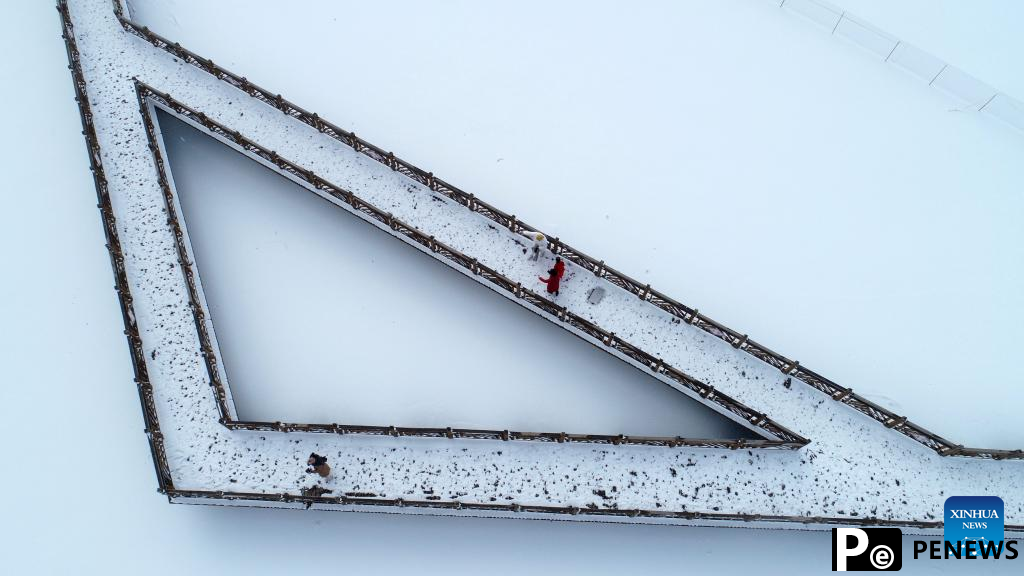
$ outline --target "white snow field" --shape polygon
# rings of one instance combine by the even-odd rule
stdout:
[[[0,388],[5,465],[0,481],[7,503],[0,538],[4,552],[0,567],[13,574],[156,574],[309,572],[342,563],[346,572],[480,574],[563,573],[616,574],[642,572],[750,573],[776,569],[795,574],[819,574],[829,571],[828,533],[636,526],[375,515],[310,514],[297,511],[168,506],[153,491],[150,457],[143,434],[111,278],[66,65],[66,57],[51,4],[44,1],[9,5],[0,24],[3,53],[19,56],[0,60],[3,76],[21,89],[0,90],[5,130],[0,149],[10,179],[0,216],[5,262],[20,281],[0,283],[2,314]],[[976,563],[922,560],[905,563],[903,573],[979,573]],[[985,573],[1018,573],[1014,561],[983,565]],[[262,17],[287,24],[281,12],[266,10]],[[458,184],[469,184],[459,176],[469,165],[450,174]],[[912,536],[904,536],[904,555],[909,558]],[[999,3],[977,1],[979,10]]]
[[[1014,450],[1024,445],[1024,428],[1017,424],[1017,407],[1024,404],[1024,375],[1018,365],[1019,326],[1024,325],[1024,195],[1024,137],[1020,131],[965,106],[881,58],[775,3],[761,0],[693,0],[678,2],[558,4],[527,2],[500,4],[398,2],[351,4],[306,0],[282,11],[234,0],[214,3],[185,0],[168,3],[133,1],[133,16],[155,30],[467,190],[724,323],[957,443]],[[1002,76],[969,67],[996,50],[984,47],[988,28],[1003,30],[1024,16],[1017,2],[970,2],[955,9],[987,23],[984,32],[961,28],[980,54],[934,45],[938,55],[1013,96],[1015,65],[1024,50],[1018,37],[1000,51]],[[932,37],[907,31],[924,51]]]
[[[1018,98],[1024,98],[1024,77],[1018,71],[1024,50],[1020,43],[1019,24],[1024,16],[1024,7],[1017,0],[989,0],[981,2],[966,2],[959,0],[902,0],[895,2],[888,0],[830,0],[835,4],[893,35],[928,51],[935,56],[956,66]]]
[[[174,181],[239,418],[243,420],[390,425],[531,431],[552,431],[699,438],[760,437],[684,395],[503,298],[318,198],[298,185],[163,112],[158,116]]]

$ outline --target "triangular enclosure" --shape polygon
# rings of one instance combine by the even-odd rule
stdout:
[[[711,344],[706,355],[641,338],[651,324],[635,325],[642,315],[604,316],[601,323],[586,321],[586,298],[560,306],[524,287],[531,273],[504,274],[469,254],[483,254],[491,236],[458,249],[450,245],[454,232],[440,239],[412,226],[424,212],[411,213],[402,187],[373,204],[343,187],[350,183],[326,161],[317,162],[316,148],[287,137],[299,122],[491,221],[497,234],[520,232],[521,221],[428,173],[123,18],[120,2],[114,6],[123,28],[161,49],[156,51],[113,28],[100,0],[59,0],[58,7],[133,367],[160,490],[177,503],[584,520],[766,527],[788,522],[792,527],[816,529],[853,525],[893,525],[924,533],[940,533],[943,495],[971,493],[980,486],[1005,497],[1007,511],[1022,509],[1018,492],[1020,462],[980,462],[962,458],[937,458],[933,455],[1020,459],[1022,453],[958,447],[655,290],[556,240],[552,245],[570,261],[628,297],[669,314],[674,337],[695,330]],[[698,441],[556,435],[517,436],[506,431],[446,430],[409,434],[404,430],[236,421],[211,325],[166,172],[165,156],[153,120],[152,106],[164,107],[325,195],[343,209],[515,301],[615,355],[779,438],[775,441]],[[335,479],[327,488],[300,472],[310,451],[330,455]],[[383,442],[367,434],[494,438],[507,442],[427,442],[397,438]],[[723,369],[728,357],[742,378],[704,382],[677,367],[708,369],[695,374],[706,377]],[[422,223],[435,233],[460,219]],[[1008,514],[1007,535],[1024,530],[1014,515]],[[238,113],[214,105],[227,92]],[[143,127],[129,119],[138,96]],[[791,432],[758,410],[764,410],[798,428]],[[671,450],[638,449],[628,444],[671,446]],[[566,446],[516,440],[569,441]],[[785,450],[728,450],[750,446]],[[578,441],[605,444],[601,447],[574,445]],[[235,87],[252,97],[236,99]],[[267,103],[282,113],[265,114]]]
[[[158,108],[157,115],[173,183],[209,312],[216,329],[216,340],[239,420],[332,423],[529,431],[563,431],[588,434],[731,439],[760,437],[753,432],[663,383],[444,266],[170,114]]]

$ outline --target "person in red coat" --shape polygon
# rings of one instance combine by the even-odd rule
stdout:
[[[559,295],[560,282],[564,274],[565,267],[563,262],[560,257],[556,257],[556,262],[553,268],[548,271],[548,278],[539,277],[539,281],[546,283],[547,292],[550,294]]]

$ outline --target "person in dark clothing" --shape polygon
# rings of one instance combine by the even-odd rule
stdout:
[[[307,462],[309,466],[306,471],[308,473],[316,473],[325,478],[330,475],[331,469],[327,463],[327,459],[325,456],[321,456],[315,453],[311,453]]]

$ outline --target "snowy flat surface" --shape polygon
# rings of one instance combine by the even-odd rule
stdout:
[[[1020,24],[1024,19],[1024,4],[1016,0],[994,0],[965,2],[961,0],[902,0],[895,2],[888,0],[831,0],[832,3],[854,13],[875,25],[971,73],[980,79],[1018,98],[1024,97],[1024,76],[1019,73],[1024,47],[1020,38]]]
[[[311,450],[328,455],[336,473],[328,485],[339,491],[371,491],[385,497],[421,498],[430,493],[446,500],[797,515],[812,515],[909,520],[937,520],[946,495],[982,492],[1003,496],[1009,525],[1024,515],[1024,504],[1015,489],[1024,463],[946,458],[803,385],[783,388],[781,374],[729,345],[684,324],[672,324],[665,314],[612,287],[601,306],[588,309],[584,295],[594,281],[569,266],[560,303],[774,418],[813,440],[800,452],[741,451],[374,438],[322,435],[231,433],[221,427],[202,363],[173,243],[133,95],[133,75],[324,176],[515,279],[527,281],[537,273],[535,264],[524,260],[512,233],[490,227],[486,220],[450,203],[431,201],[432,194],[367,158],[120,31],[107,4],[101,0],[80,0],[72,8],[120,228],[138,317],[176,488],[293,493],[310,483],[302,464]]]
[[[1024,446],[1024,429],[1016,424],[1015,407],[1024,404],[1024,378],[1017,362],[1018,327],[1024,324],[1024,229],[1018,225],[1024,218],[1024,135],[995,119],[963,112],[941,92],[771,2],[734,0],[590,6],[584,13],[569,5],[518,3],[499,6],[337,4],[307,0],[293,10],[241,9],[243,3],[178,0],[174,3],[134,2],[139,21],[411,161],[640,279],[957,443],[1012,449]],[[973,62],[921,41],[970,73]],[[997,78],[975,74],[1003,89]]]
[[[240,420],[416,426],[705,438],[760,437],[679,392],[516,305],[320,199],[303,188],[163,112],[158,116],[175,184]]]
[[[14,183],[3,195],[9,209],[0,211],[5,261],[26,278],[44,278],[46,282],[0,282],[3,321],[13,320],[16,330],[0,330],[4,362],[0,390],[0,424],[6,456],[0,483],[7,495],[23,493],[29,482],[33,496],[8,498],[6,521],[0,529],[6,552],[3,567],[13,573],[60,574],[132,574],[142,566],[152,575],[215,572],[261,574],[322,571],[325,561],[342,561],[349,570],[374,573],[477,574],[484,564],[492,574],[585,572],[589,574],[676,572],[682,563],[696,571],[739,574],[775,568],[794,574],[823,574],[830,568],[828,533],[613,525],[310,513],[277,510],[221,509],[169,506],[156,494],[109,268],[64,53],[55,14],[48,2],[13,4],[0,24],[4,52],[26,55],[0,61],[5,78],[15,78],[25,89],[0,91],[5,107],[5,128],[21,137],[0,140],[6,167],[16,167]],[[903,573],[978,573],[976,563],[922,560],[905,564]],[[56,455],[59,469],[39,472],[40,453]],[[986,573],[1017,573],[1016,562],[986,565]],[[38,426],[35,408],[42,406],[59,426]],[[86,497],[107,492],[118,489],[115,499]],[[911,536],[904,538],[904,554],[909,557]]]

